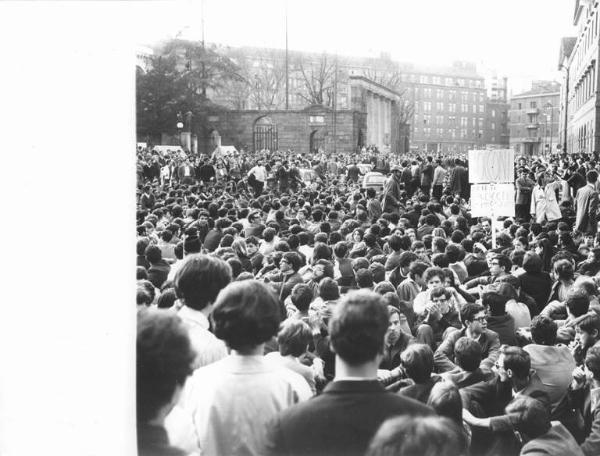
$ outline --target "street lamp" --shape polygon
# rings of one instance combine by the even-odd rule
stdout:
[[[553,106],[550,101],[548,101],[545,106],[545,107],[550,109],[551,116],[550,123],[550,147],[549,145],[550,156],[552,153],[552,144],[553,124]],[[547,118],[547,113],[546,115],[546,120]]]
[[[183,119],[181,112],[178,112],[177,115],[177,121],[176,126],[178,130],[178,134],[179,144],[181,147],[181,133],[184,126]]]

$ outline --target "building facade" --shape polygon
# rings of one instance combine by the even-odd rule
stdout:
[[[561,104],[561,114],[563,133],[562,141],[567,152],[576,153],[588,153],[600,151],[600,102],[598,92],[598,65],[600,45],[599,22],[599,2],[594,0],[576,0],[574,9],[573,24],[577,27],[578,35],[569,53],[563,51],[561,42],[561,66],[567,85],[564,91],[564,98]]]
[[[560,83],[551,81],[533,81],[531,90],[514,96],[510,100],[509,120],[510,136],[510,147],[514,149],[516,154],[533,156],[558,152],[560,95]]]
[[[393,120],[391,105],[385,95],[382,99],[376,94],[364,109],[367,113],[367,126],[364,136],[364,145],[374,145],[383,150],[408,151],[409,145],[412,150],[430,153],[465,153],[468,149],[485,147],[486,111],[486,91],[483,77],[478,74],[474,63],[456,62],[448,67],[426,67],[392,61],[386,54],[376,57],[352,57],[289,51],[286,89],[285,50],[273,49],[219,47],[219,51],[233,60],[252,76],[251,88],[240,94],[232,86],[208,96],[217,103],[235,109],[266,110],[286,110],[294,110],[304,110],[308,105],[321,104],[333,110],[354,109],[352,87],[358,83],[356,78],[363,77],[382,88],[396,93],[400,98],[396,106],[396,126],[390,125]],[[398,143],[392,133],[396,128],[402,133]],[[322,96],[319,100],[314,99],[315,92]]]
[[[364,145],[377,142],[390,144],[390,152],[397,153],[401,143],[398,125],[398,108],[399,94],[362,76],[351,76],[349,80],[350,84],[350,108],[334,110],[321,104],[309,106],[302,109],[244,110],[215,109],[208,115],[205,130],[199,133],[201,153],[210,153],[218,145],[231,145],[248,150],[274,150],[291,149],[298,153],[304,154],[322,151],[334,154],[355,152]]]

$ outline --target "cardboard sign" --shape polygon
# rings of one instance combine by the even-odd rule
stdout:
[[[510,149],[503,149],[501,150],[473,150],[469,151],[469,183],[514,183],[514,150]]]
[[[489,217],[508,216],[515,217],[515,203],[514,188],[513,184],[473,184],[471,190],[471,216],[476,217],[486,216]]]

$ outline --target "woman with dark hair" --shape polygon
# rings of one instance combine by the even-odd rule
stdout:
[[[542,260],[542,271],[550,272],[552,266],[551,263],[551,259],[553,255],[553,250],[551,242],[547,239],[543,238],[535,241],[533,250]]]
[[[247,280],[230,284],[219,293],[214,306],[213,316],[215,336],[224,341],[231,351],[230,355],[220,361],[198,369],[188,383],[188,393],[183,407],[191,413],[199,449],[203,454],[252,455],[262,454],[265,442],[267,423],[279,412],[289,407],[299,400],[305,400],[313,395],[304,377],[277,364],[265,360],[264,353],[265,343],[277,335],[280,323],[280,311],[278,299],[266,285],[254,280]]]
[[[554,263],[553,271],[556,281],[552,286],[548,302],[555,301],[565,302],[569,291],[573,287],[574,281],[574,267],[572,262],[566,259],[560,259]]]
[[[522,268],[525,270],[525,273],[519,276],[522,291],[535,299],[538,309],[542,310],[548,301],[553,282],[549,273],[542,270],[543,264],[543,260],[537,253],[529,251],[524,255]],[[536,315],[530,315],[533,317]]]

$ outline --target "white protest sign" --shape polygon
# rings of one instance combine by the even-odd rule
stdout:
[[[505,183],[514,182],[514,150],[510,149],[499,149],[497,150],[470,150],[468,156],[469,162],[468,166],[469,170],[469,183],[477,184],[478,183]]]
[[[471,191],[471,215],[474,217],[480,217],[484,216],[488,217],[509,216],[514,217],[515,213],[514,187],[513,184],[473,184]]]

